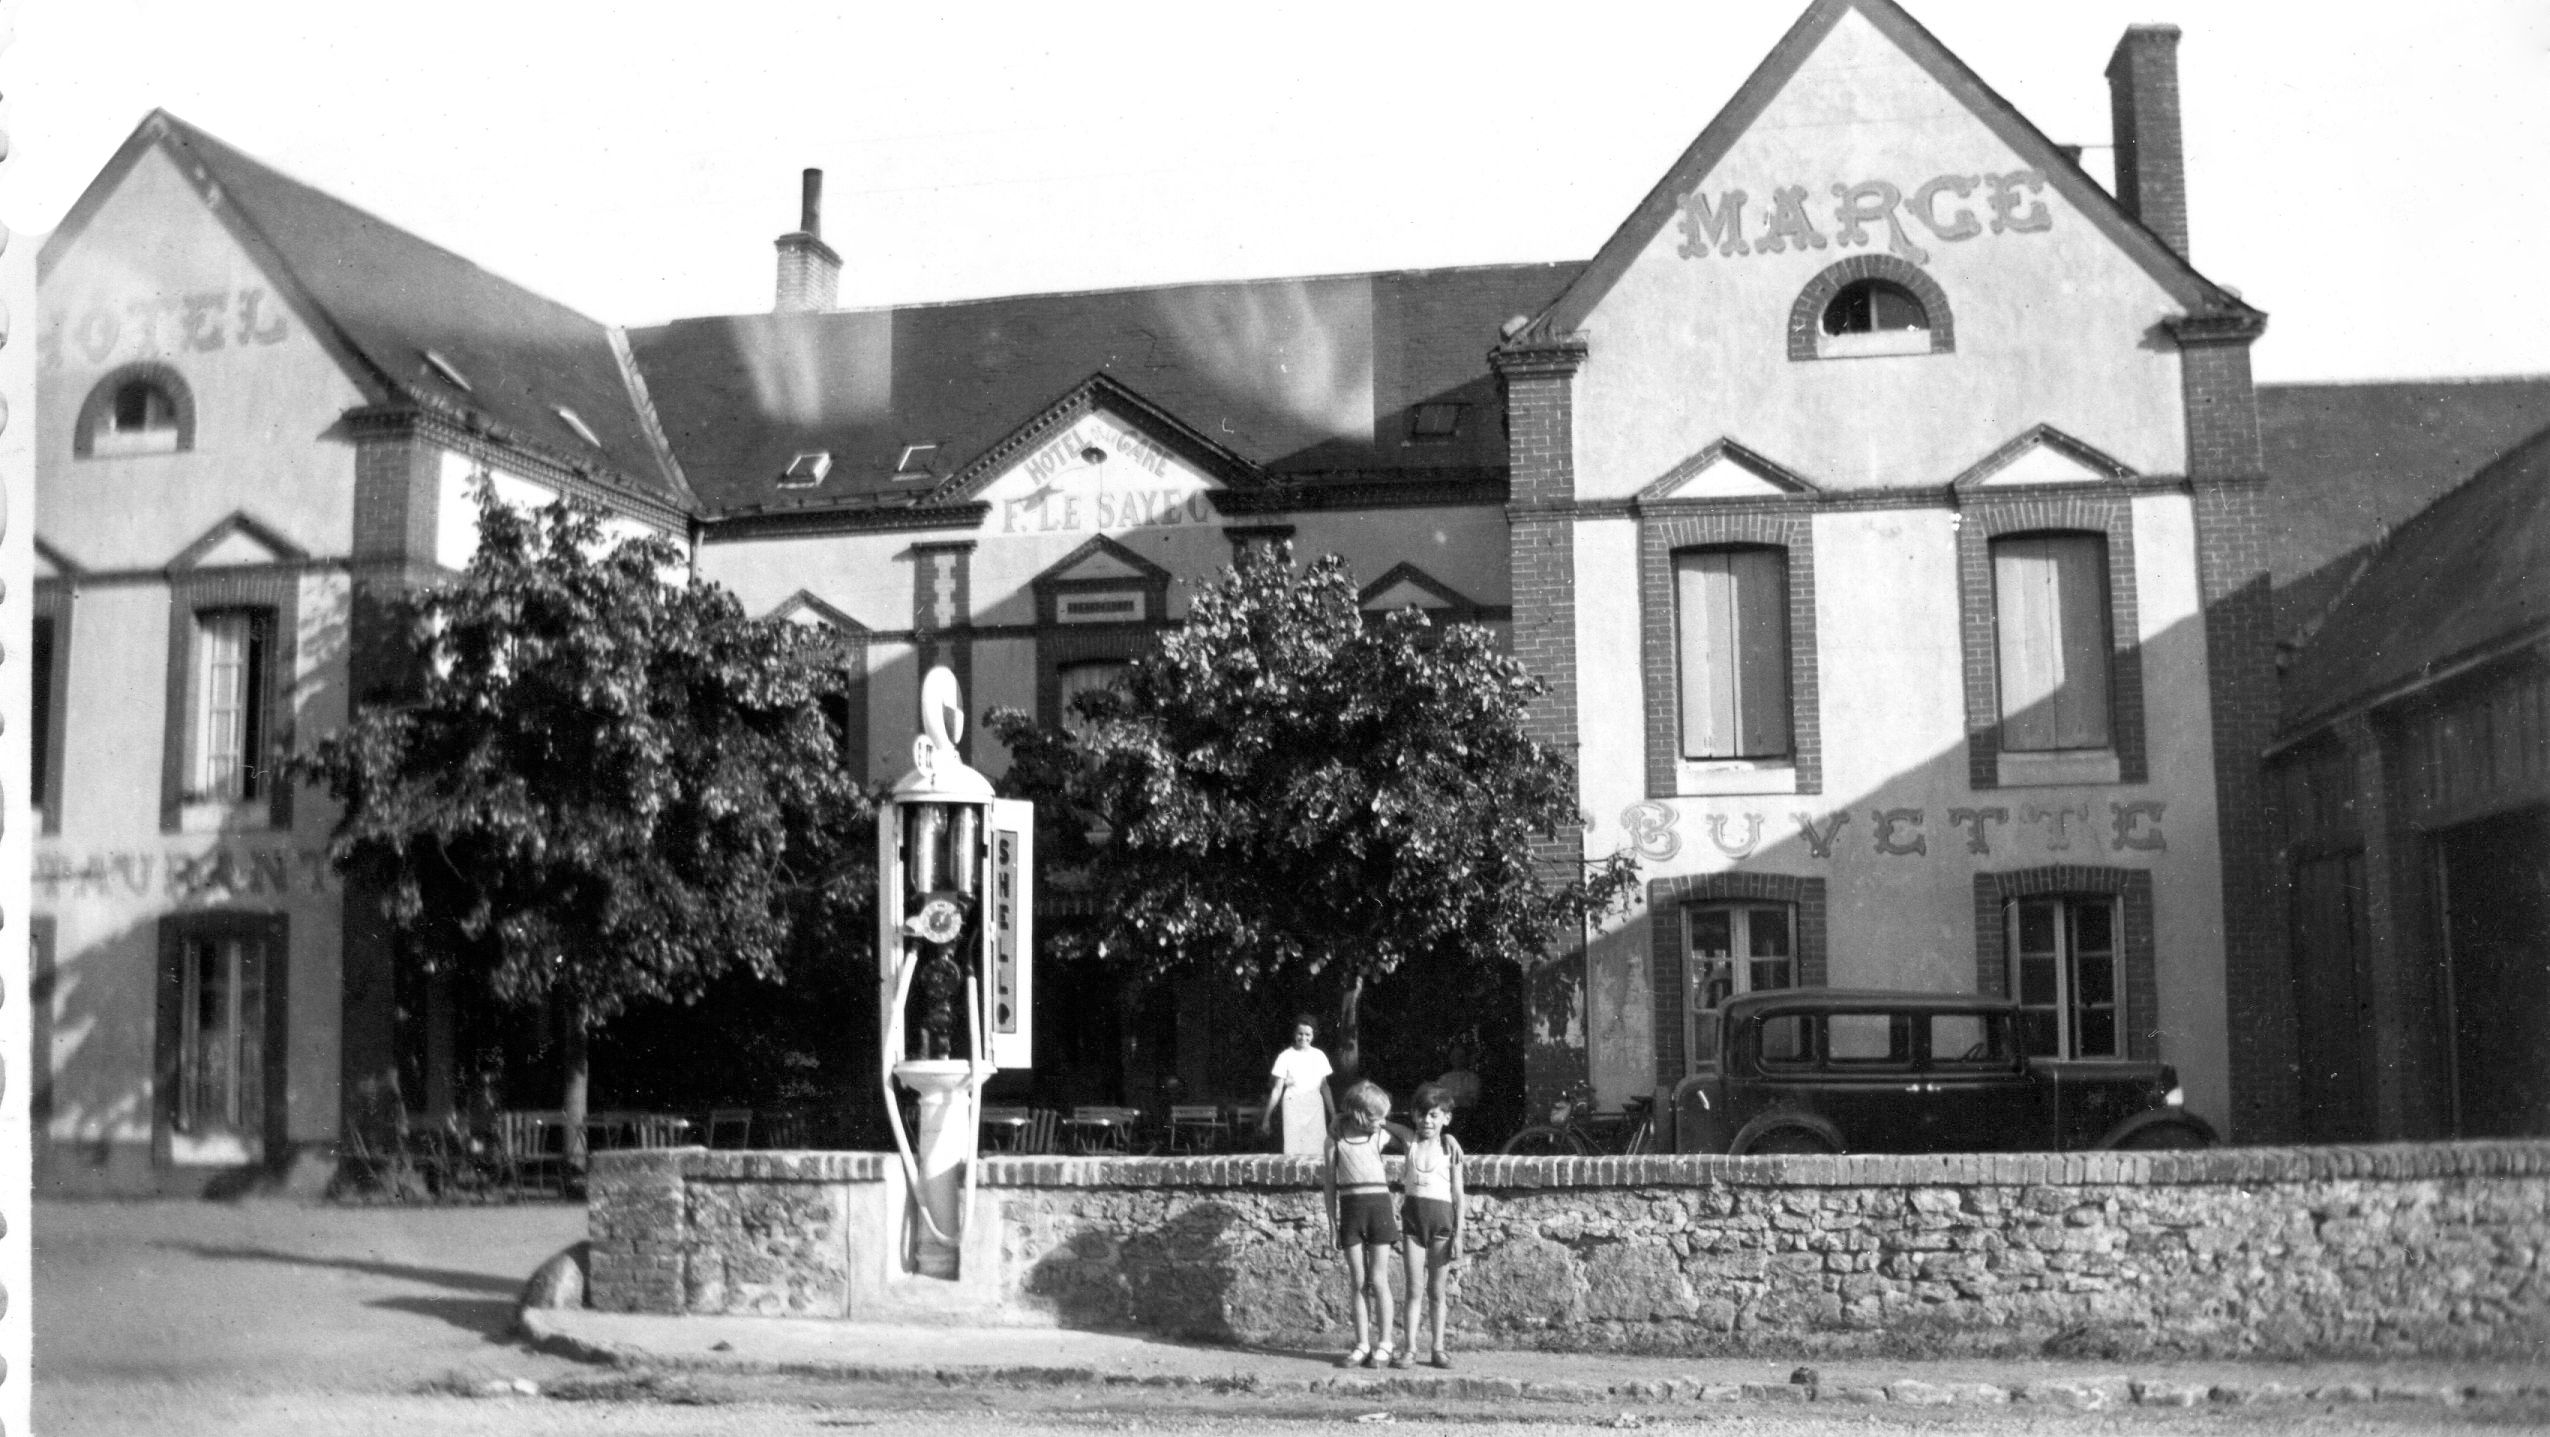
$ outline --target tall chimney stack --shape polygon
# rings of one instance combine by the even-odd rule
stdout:
[[[2182,32],[2172,24],[2131,25],[2117,45],[2106,72],[2111,89],[2117,197],[2131,214],[2182,258],[2189,256],[2189,229],[2176,50]]]
[[[800,229],[776,238],[777,257],[775,312],[823,312],[835,308],[841,258],[820,238],[822,170],[808,167],[802,174]]]

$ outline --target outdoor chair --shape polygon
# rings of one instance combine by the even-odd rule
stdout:
[[[987,1106],[981,1110],[979,1128],[982,1150],[986,1152],[1013,1153],[1023,1152],[1034,1119],[1030,1110],[1022,1107]]]
[[[515,1197],[530,1193],[563,1194],[567,1185],[566,1121],[562,1112],[515,1110],[496,1113],[496,1131],[499,1171],[504,1185]]]
[[[1058,1110],[1049,1108],[1030,1109],[1028,1126],[1020,1136],[1018,1151],[1023,1154],[1050,1154],[1056,1152],[1061,1115]]]
[[[708,1114],[706,1145],[711,1148],[745,1148],[750,1146],[753,1110],[747,1107],[712,1108]]]
[[[688,1140],[693,1125],[688,1119],[672,1114],[641,1113],[636,1115],[634,1123],[634,1142],[638,1148],[666,1148],[684,1145]]]
[[[1100,1105],[1080,1105],[1072,1109],[1068,1122],[1073,1131],[1074,1150],[1086,1154],[1123,1154],[1131,1151],[1134,1130],[1140,1119],[1140,1110],[1131,1107]]]
[[[753,1133],[756,1147],[775,1150],[800,1150],[807,1146],[808,1122],[805,1113],[783,1110],[760,1115],[757,1125],[758,1131]]]
[[[1213,1104],[1172,1104],[1169,1110],[1166,1144],[1171,1152],[1202,1153],[1214,1151],[1220,1146],[1226,1127],[1220,1106]]]

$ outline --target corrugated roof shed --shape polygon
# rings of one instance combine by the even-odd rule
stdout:
[[[2257,392],[2273,529],[2270,556],[2280,636],[2293,636],[2315,620],[2364,560],[2370,544],[2464,481],[2481,466],[2550,424],[2550,375],[2512,378],[2259,385]]]
[[[2312,640],[2297,653],[2284,676],[2284,724],[2292,732],[2542,629],[2550,620],[2550,431],[2545,429],[2394,530],[2331,609]]]

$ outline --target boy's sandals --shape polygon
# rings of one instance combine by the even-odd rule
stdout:
[[[1404,1366],[1402,1359],[1393,1355],[1391,1345],[1384,1343],[1376,1346],[1365,1356],[1362,1365],[1368,1368],[1381,1366],[1385,1363],[1392,1366]]]
[[[1372,1353],[1368,1347],[1358,1345],[1341,1359],[1338,1365],[1345,1368],[1351,1368],[1371,1365]]]
[[[1453,1364],[1447,1352],[1438,1346],[1431,1360],[1429,1365],[1439,1369],[1450,1369]]]
[[[1390,1354],[1386,1361],[1391,1368],[1404,1369],[1412,1367],[1414,1363],[1414,1353],[1412,1349],[1402,1348]]]

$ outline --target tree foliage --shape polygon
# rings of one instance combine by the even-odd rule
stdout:
[[[1477,625],[1432,626],[1414,609],[1368,622],[1349,574],[1334,556],[1298,569],[1280,548],[1245,560],[1194,602],[1186,623],[1110,688],[1079,695],[1070,727],[1043,727],[1014,709],[992,713],[986,726],[1013,751],[1007,784],[1059,820],[1046,849],[1086,884],[1095,920],[1056,938],[1134,978],[1213,970],[1252,984],[1273,974],[1319,974],[1346,994],[1424,954],[1518,964],[1548,951],[1554,938],[1619,901],[1634,881],[1633,861],[1619,853],[1552,878],[1535,863],[1535,843],[1556,840],[1572,860],[1581,830],[1572,762],[1528,734],[1526,708],[1545,689]]]
[[[581,1036],[637,1002],[693,1002],[720,975],[739,970],[776,982],[793,932],[850,925],[873,900],[873,807],[820,710],[844,683],[830,646],[796,624],[747,618],[731,594],[698,578],[668,583],[685,561],[677,545],[652,535],[607,545],[597,511],[565,500],[525,513],[480,494],[478,551],[458,579],[413,598],[416,702],[367,707],[301,763],[345,808],[331,851],[339,870],[381,882],[408,962],[481,976],[504,1002],[560,1004],[571,1019],[570,1102],[582,1098]]]

